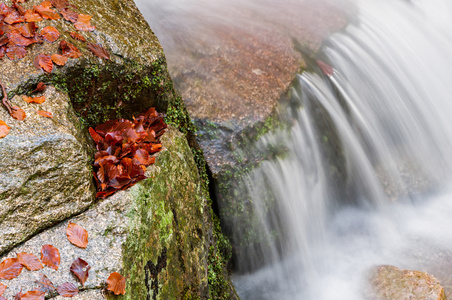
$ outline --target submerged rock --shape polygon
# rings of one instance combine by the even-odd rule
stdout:
[[[384,265],[376,268],[372,276],[371,281],[373,292],[371,299],[375,299],[400,300],[404,299],[435,300],[446,300],[446,295],[444,289],[438,280],[434,276],[424,272],[407,270],[403,270],[394,266]]]

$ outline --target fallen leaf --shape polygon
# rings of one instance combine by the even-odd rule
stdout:
[[[24,120],[26,117],[25,111],[19,107],[17,106],[13,106],[11,116],[16,119],[20,121]]]
[[[29,291],[24,294],[20,297],[20,300],[45,300],[45,293],[41,291],[35,290],[31,291]]]
[[[73,284],[68,282],[63,284],[62,284],[59,286],[58,286],[57,290],[60,295],[64,297],[72,297],[77,295],[79,291],[77,287]]]
[[[51,56],[46,54],[38,54],[35,59],[34,62],[35,66],[39,69],[43,69],[45,72],[50,73],[53,69],[53,64],[51,58]]]
[[[33,9],[30,9],[26,11],[24,17],[26,22],[39,22],[43,20],[43,17],[39,14]]]
[[[4,121],[0,120],[0,138],[3,138],[4,137],[9,133],[10,129],[10,128]]]
[[[4,293],[7,287],[7,286],[2,283],[0,283],[0,296]]]
[[[107,290],[108,290],[112,291],[115,295],[119,295],[120,294],[124,295],[126,291],[125,290],[125,281],[126,281],[125,277],[116,272],[112,273],[111,273],[107,280],[107,285],[108,283]]]
[[[52,54],[51,58],[54,63],[59,66],[63,66],[67,63],[68,57],[66,56],[61,55],[57,54]]]
[[[69,223],[66,232],[67,237],[70,242],[76,246],[82,248],[86,248],[88,243],[88,233],[85,229],[78,225],[73,223]]]
[[[84,42],[86,41],[85,37],[80,34],[79,34],[75,32],[70,32],[70,36],[75,39],[80,41]]]
[[[23,295],[22,291],[19,291],[19,292],[15,294],[13,299],[16,300],[20,300]]]
[[[32,91],[32,93],[37,92],[42,92],[46,90],[46,86],[43,82],[39,82],[37,85],[36,89]]]
[[[16,278],[21,272],[23,267],[19,261],[18,258],[8,258],[3,260],[0,264],[0,279],[4,279],[9,280]]]
[[[30,253],[26,253],[22,252],[17,254],[17,257],[20,263],[24,266],[30,271],[34,271],[42,269],[43,267],[39,259],[34,255]]]
[[[7,48],[6,49],[6,55],[12,60],[18,60],[23,58],[26,56],[27,52],[25,48],[26,47],[11,45],[8,44]]]
[[[155,162],[155,157],[151,157],[147,151],[142,149],[138,149],[135,153],[134,158],[135,158],[142,164],[146,166],[147,166]]]
[[[87,262],[80,258],[77,258],[72,264],[70,268],[70,271],[79,279],[83,286],[84,288],[84,284],[88,278],[89,274],[89,270],[91,267]]]
[[[47,111],[37,110],[36,112],[41,116],[49,118],[53,118],[53,117],[52,113]]]
[[[62,40],[60,43],[60,48],[63,55],[68,57],[71,58],[79,58],[81,55],[81,53],[79,49],[72,44]]]
[[[66,8],[67,9],[61,9],[60,11],[63,16],[64,19],[68,21],[73,23],[77,22],[78,16],[79,14],[73,11]]]
[[[95,30],[95,26],[92,26],[90,22],[90,19],[93,17],[89,15],[79,14],[77,20],[74,24],[75,28],[80,31],[91,31]]]
[[[38,289],[41,291],[46,293],[55,291],[56,289],[53,284],[48,278],[47,276],[41,273],[40,272],[40,277],[38,281],[34,281],[37,283],[42,286]]]
[[[42,246],[41,253],[41,262],[45,265],[56,270],[58,270],[58,269],[60,262],[60,257],[59,250],[55,247],[51,245],[47,244]]]
[[[3,20],[3,22],[8,23],[6,24],[11,24],[20,23],[25,21],[23,17],[15,10],[13,10],[7,14]]]
[[[50,1],[45,1],[40,4],[40,5],[32,7],[43,17],[43,18],[52,20],[56,20],[61,18],[59,14],[53,10],[51,9],[52,5]]]
[[[4,46],[0,46],[0,59],[3,59],[6,49],[6,47]]]
[[[95,55],[101,58],[108,59],[110,59],[109,53],[99,44],[87,43],[87,46],[90,51]]]
[[[23,46],[25,47],[31,44],[36,42],[35,40],[24,37],[19,31],[20,30],[13,30],[15,31],[11,31],[7,34],[9,41],[10,45]]]
[[[54,27],[52,26],[47,26],[42,29],[40,33],[43,37],[47,41],[52,43],[58,39],[60,35],[59,31]]]
[[[25,102],[29,103],[33,103],[42,104],[44,101],[45,103],[45,97],[44,95],[39,97],[29,97],[25,95],[22,96],[22,97]]]
[[[20,33],[22,35],[25,37],[30,38],[34,38],[38,27],[35,22],[30,22],[23,24],[18,30]]]

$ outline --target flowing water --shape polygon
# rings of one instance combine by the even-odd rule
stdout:
[[[313,70],[299,75],[291,92],[291,106],[281,110],[281,118],[291,123],[290,129],[264,136],[255,147],[288,149],[279,159],[263,162],[244,182],[253,202],[253,210],[259,217],[258,225],[262,240],[270,241],[271,246],[256,247],[239,257],[234,283],[242,300],[299,299],[366,299],[369,270],[378,265],[391,264],[401,268],[430,272],[440,279],[447,292],[451,292],[452,282],[452,76],[452,2],[448,0],[364,0],[354,2],[356,9],[346,29],[333,35],[326,41],[319,54],[323,68],[312,66]],[[188,32],[202,26],[185,18],[186,10],[172,11],[187,1],[164,1],[152,11],[142,0],[137,2],[165,47],[176,47]],[[209,1],[199,12],[199,17],[214,23],[236,18],[241,6],[259,1],[232,1],[235,10],[224,10],[224,14],[211,16]],[[275,3],[270,0],[262,2],[259,12],[266,11]],[[149,19],[169,16],[163,22],[154,23]],[[159,31],[165,32],[178,31],[175,35],[159,36]],[[261,21],[273,23],[268,13]],[[279,23],[285,17],[274,10]],[[170,16],[180,16],[178,26]],[[294,8],[298,4],[296,0],[287,2]],[[293,8],[289,17],[293,19],[297,12]],[[185,21],[190,28],[179,27]],[[325,63],[334,67],[332,73]]]

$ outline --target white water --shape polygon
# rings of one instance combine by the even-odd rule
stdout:
[[[343,33],[333,35],[323,49],[323,53],[336,72],[330,77],[308,73],[299,76],[300,88],[293,91],[293,95],[303,106],[290,116],[294,125],[290,133],[282,132],[264,137],[259,146],[287,147],[290,153],[282,159],[266,162],[250,176],[247,186],[253,197],[254,206],[269,237],[277,230],[280,238],[276,247],[259,249],[264,255],[266,264],[251,274],[235,275],[234,282],[242,300],[287,299],[365,299],[369,269],[376,265],[391,264],[401,268],[430,272],[439,278],[447,288],[452,280],[452,192],[451,186],[452,146],[452,2],[448,0],[434,0],[424,1],[381,0],[358,2],[359,14]],[[318,126],[319,107],[330,120],[337,133],[340,147],[335,146],[337,155],[345,160],[339,166],[347,179],[339,183],[332,170],[332,162],[326,157],[328,145],[333,144],[324,126]],[[238,266],[245,270],[257,267],[253,252],[238,261]],[[264,198],[263,187],[271,190],[276,198],[277,205],[268,211],[269,203],[261,203]]]

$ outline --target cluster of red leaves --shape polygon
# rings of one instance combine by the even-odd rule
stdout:
[[[108,122],[97,126],[95,129],[89,127],[89,131],[95,143],[98,151],[95,155],[94,172],[98,190],[96,197],[105,198],[119,190],[126,189],[142,179],[146,178],[144,174],[147,166],[155,162],[155,158],[151,155],[160,151],[162,146],[160,142],[160,137],[167,126],[164,122],[163,115],[156,112],[154,108],[150,108],[148,111],[138,116],[132,121],[123,119],[106,121]]]
[[[43,245],[41,251],[41,259],[39,260],[34,254],[28,253],[18,253],[16,258],[5,258],[0,264],[0,279],[10,280],[19,276],[24,266],[30,271],[36,271],[43,268],[43,264],[53,269],[58,270],[60,263],[60,254],[58,249],[51,245]],[[50,293],[56,291],[63,297],[73,297],[79,293],[78,287],[72,283],[67,282],[62,284],[56,288],[46,275],[40,273],[40,278],[36,282],[41,286],[38,289],[24,293],[20,292],[14,296],[14,300],[44,300],[46,293]],[[88,233],[85,229],[78,225],[73,223],[69,223],[66,232],[67,237],[70,242],[76,246],[85,249],[88,244]],[[89,276],[89,271],[92,267],[84,260],[78,257],[70,267],[70,272],[79,279],[83,287]],[[116,272],[110,274],[107,280],[107,289],[117,295],[121,294],[125,294],[125,277]],[[3,294],[8,287],[0,282],[0,300],[5,300]]]
[[[27,53],[26,47],[36,43],[42,43],[45,41],[52,43],[56,41],[60,36],[59,32],[55,27],[49,26],[43,28],[38,32],[39,27],[35,24],[45,19],[56,20],[62,17],[67,21],[74,24],[75,29],[81,31],[93,31],[96,27],[91,25],[91,16],[77,13],[71,9],[76,7],[68,3],[68,0],[58,0],[44,1],[39,5],[27,10],[20,4],[26,0],[13,0],[12,6],[8,6],[4,3],[0,3],[0,60],[6,55],[12,60],[18,60],[24,58]],[[79,49],[63,40],[60,43],[60,48],[61,54],[40,54],[35,58],[34,63],[36,67],[50,73],[53,69],[53,63],[59,66],[65,65],[68,58],[77,58],[81,56]],[[87,43],[88,49],[100,58],[109,59],[109,54],[101,45],[97,44]],[[85,42],[85,38],[78,33],[72,32],[69,34],[75,39]]]

